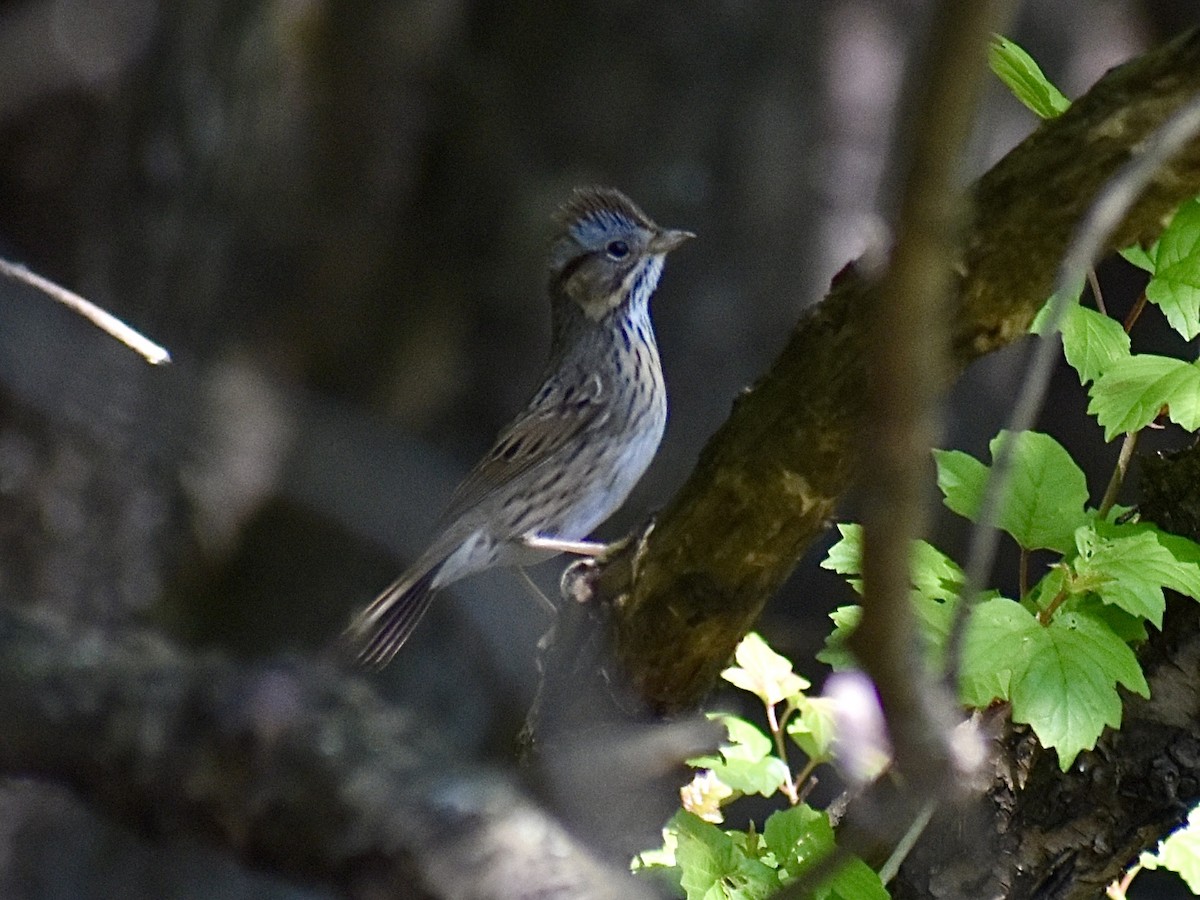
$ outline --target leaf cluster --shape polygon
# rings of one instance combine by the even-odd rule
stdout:
[[[751,633],[737,646],[734,665],[722,673],[725,680],[757,697],[764,706],[768,732],[734,715],[713,715],[726,726],[728,739],[714,755],[688,760],[699,772],[681,791],[682,807],[664,829],[664,847],[638,855],[634,870],[666,879],[690,900],[754,900],[766,897],[804,875],[835,851],[834,833],[827,814],[802,801],[816,766],[833,760],[834,712],[830,699],[806,696],[811,684],[793,671],[791,662],[771,649],[759,635]],[[888,897],[878,875],[859,859],[851,858],[816,888],[813,897],[852,900]],[[788,806],[769,815],[759,831],[752,823],[747,831],[721,829],[724,806],[750,793],[767,797],[783,794]],[[795,775],[788,762],[787,741],[802,752],[807,761]]]

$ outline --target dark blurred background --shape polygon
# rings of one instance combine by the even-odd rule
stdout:
[[[670,260],[654,309],[672,407],[662,452],[640,487],[600,536],[617,536],[669,499],[736,394],[768,366],[801,310],[820,298],[836,269],[884,239],[885,175],[903,69],[920,40],[928,4],[917,0],[471,2],[467,0],[1,0],[0,5],[0,251],[98,302],[171,349],[173,365],[154,369],[45,297],[0,282],[0,596],[68,629],[154,624],[185,644],[246,656],[321,653],[349,617],[413,558],[454,485],[537,384],[549,336],[542,268],[552,212],[576,184],[611,184],[626,191],[660,222],[701,235]],[[99,821],[63,790],[13,779],[0,785],[0,897],[320,897],[322,892],[243,872],[219,855],[184,843],[149,844]],[[376,678],[383,690],[439,719],[464,757],[508,760],[535,682],[534,643],[549,624],[513,574],[496,571],[448,591],[391,669]],[[1036,0],[1009,30],[1070,97],[1082,92],[1107,68],[1197,23],[1195,0]],[[814,681],[829,610],[851,595],[816,564],[824,542],[767,610],[760,629]],[[982,456],[1021,378],[1021,348],[982,361],[953,390],[946,442]],[[1083,415],[1083,396],[1069,371],[1058,378],[1042,424],[1087,458],[1097,497],[1116,454]],[[988,92],[963,180],[981,173],[1037,123],[995,84]],[[1109,308],[1126,309],[1139,287],[1127,266],[1102,269]],[[958,525],[942,515],[935,538],[952,551],[965,544]],[[560,567],[550,563],[533,574],[552,592]]]

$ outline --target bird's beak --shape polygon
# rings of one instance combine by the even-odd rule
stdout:
[[[648,243],[647,248],[651,254],[665,254],[677,248],[690,239],[694,238],[696,234],[682,230],[671,230],[667,229],[659,232],[652,237]]]

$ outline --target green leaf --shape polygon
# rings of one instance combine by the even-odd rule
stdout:
[[[1130,357],[1130,337],[1119,322],[1097,311],[1077,304],[1068,309],[1061,324],[1065,357],[1068,362],[1077,373],[1082,384],[1095,380],[1115,362]]]
[[[1145,619],[1131,614],[1116,606],[1104,603],[1096,595],[1086,595],[1072,604],[1073,610],[1104,623],[1122,640],[1127,643],[1134,643],[1145,641],[1148,637]]]
[[[940,652],[952,618],[952,604],[944,601],[955,601],[965,580],[962,570],[953,560],[927,542],[918,540],[912,543],[911,579],[914,608],[923,628],[933,665],[940,665]],[[837,525],[843,537],[831,547],[821,566],[843,575],[857,590],[862,583],[855,577],[861,573],[862,537],[861,526],[850,524]],[[836,625],[817,658],[839,670],[855,668],[855,662],[845,643],[861,619],[861,608],[856,605],[839,608],[830,615]]]
[[[1029,611],[1014,601],[998,597],[978,604],[972,612],[964,638],[960,668],[959,693],[963,704],[983,709],[995,700],[1009,700],[1012,678],[1024,671],[1032,654],[1041,646],[1040,625]]]
[[[774,813],[766,820],[763,831],[764,842],[778,862],[781,886],[795,881],[808,868],[834,851],[834,836],[826,814],[816,810],[806,804],[799,805]],[[888,894],[876,873],[858,859],[852,859],[831,878],[822,883],[812,894],[818,898],[843,898],[847,900],[887,900]]]
[[[943,495],[945,505],[954,512],[972,521],[977,519],[986,487],[989,470],[986,465],[963,451],[934,449],[933,453],[937,471],[937,484]]]
[[[1060,294],[1056,293],[1046,300],[1036,314],[1029,327],[1030,334],[1044,335],[1050,332],[1048,325],[1048,320]],[[1069,315],[1072,308],[1079,306],[1085,283],[1085,278],[1079,278],[1067,291],[1067,298],[1063,315],[1064,319]],[[1062,330],[1062,320],[1060,320],[1058,331]]]
[[[988,59],[991,69],[1008,87],[1019,100],[1039,117],[1046,119],[1057,117],[1069,107],[1070,102],[1046,77],[1035,61],[1020,46],[1001,36],[995,35],[988,49]]]
[[[830,666],[838,672],[857,668],[857,663],[848,645],[848,639],[861,621],[862,607],[858,605],[846,605],[835,609],[830,615],[835,627],[827,638],[823,649],[816,654],[817,660]]]
[[[1086,478],[1065,449],[1050,436],[1036,432],[1011,433],[1003,430],[990,444],[991,456],[996,458],[1004,441],[1013,440],[1009,486],[995,523],[1027,550],[1047,548],[1065,553],[1073,549],[1075,529],[1088,520],[1083,507],[1088,500]],[[978,517],[988,470],[984,464],[958,451],[935,451],[939,486],[950,509],[975,522]]]
[[[1089,392],[1092,398],[1087,409],[1105,429],[1105,440],[1111,440],[1118,435],[1140,430],[1155,420],[1164,406],[1168,408],[1168,417],[1188,431],[1195,431],[1200,425],[1200,370],[1193,364],[1179,359],[1148,354],[1139,354],[1115,362],[1096,380]]]
[[[835,843],[832,829],[825,814],[804,803],[770,814],[764,824],[763,837],[767,847],[774,855],[781,870],[786,870],[794,876],[802,866],[831,852]]]
[[[1200,334],[1200,199],[1194,199],[1182,205],[1159,239],[1155,273],[1146,288],[1146,298],[1160,308],[1173,328],[1188,341]]]
[[[790,720],[786,728],[787,732],[809,759],[815,762],[823,762],[832,758],[832,745],[835,733],[835,714],[833,702],[829,697],[803,697],[796,715]]]
[[[1090,528],[1082,528],[1077,536],[1079,556],[1074,563],[1075,572],[1081,578],[1095,581],[1094,593],[1105,603],[1113,605],[1133,615],[1146,619],[1160,629],[1165,608],[1164,585],[1183,585],[1188,595],[1200,594],[1200,567],[1178,561],[1168,548],[1162,545],[1152,530],[1123,528],[1112,537],[1103,537]]]
[[[876,872],[860,859],[854,858],[844,865],[832,879],[815,892],[815,897],[833,900],[889,900],[890,895]]]
[[[756,860],[748,858],[737,845],[731,835],[685,811],[679,811],[667,826],[676,836],[675,860],[681,871],[680,884],[689,900],[765,900],[778,886],[778,880],[771,869]]]
[[[674,816],[668,828],[676,835],[675,861],[682,871],[681,884],[689,900],[702,900],[707,897],[720,897],[722,894],[709,894],[726,874],[736,869],[736,852],[731,839],[720,829],[682,810]]]
[[[756,726],[736,716],[728,715],[715,715],[710,717],[719,720],[725,725],[730,741],[720,747],[718,753],[687,760],[692,767],[709,769],[721,782],[744,794],[756,793],[765,796],[773,795],[786,780],[788,773],[786,764],[772,754],[773,748],[772,741]]]
[[[965,582],[965,576],[961,567],[945,554],[929,543],[923,540],[913,541],[911,581],[913,587],[921,596],[933,600],[956,600]]]
[[[913,541],[910,580],[911,584],[920,594],[933,599],[950,599],[957,596],[964,581],[962,569],[951,559],[931,544],[922,540]],[[862,583],[855,577],[861,575],[862,567],[863,533],[861,525],[847,523],[836,525],[843,538],[832,546],[820,566],[841,575],[858,590]]]
[[[1176,872],[1187,884],[1192,893],[1200,896],[1200,814],[1193,808],[1185,826],[1176,830],[1160,843],[1155,853],[1143,853],[1140,860],[1144,868],[1164,868]]]
[[[1181,594],[1200,600],[1200,544],[1185,537],[1165,532],[1151,522],[1129,523],[1096,522],[1094,528],[1101,538],[1120,544],[1126,541],[1125,551],[1133,556],[1135,547],[1148,547],[1141,573],[1143,577],[1156,579],[1158,583]],[[1153,541],[1157,549],[1148,546],[1149,539]]]
[[[1030,633],[1033,643],[1027,664],[1022,671],[1014,673],[1011,686],[1012,716],[1014,721],[1031,725],[1044,747],[1056,749],[1062,770],[1066,771],[1080,751],[1092,748],[1105,726],[1119,727],[1121,720],[1121,701],[1115,685],[1120,684],[1142,696],[1149,696],[1148,686],[1132,650],[1103,622],[1075,611],[1057,614],[1047,626]]]
[[[1148,250],[1136,244],[1119,250],[1120,255],[1133,265],[1153,275],[1156,269],[1157,241]]]
[[[723,678],[738,687],[756,695],[768,706],[772,706],[786,699],[798,696],[811,686],[809,682],[792,671],[792,663],[785,657],[773,651],[758,633],[750,632],[744,637],[735,650],[735,660],[739,665],[725,669],[721,674]]]
[[[861,574],[862,544],[863,526],[853,523],[843,523],[835,525],[842,538],[832,545],[819,566],[843,576],[853,576]]]

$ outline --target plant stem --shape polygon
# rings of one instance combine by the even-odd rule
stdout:
[[[1028,592],[1028,582],[1029,554],[1027,548],[1021,547],[1019,557],[1019,572],[1018,597],[1024,598]]]
[[[1041,626],[1047,626],[1050,622],[1058,608],[1063,604],[1069,595],[1065,586],[1055,596],[1047,607],[1039,611],[1037,615],[1037,620]]]
[[[1094,300],[1098,311],[1107,316],[1107,312],[1094,266],[1087,269],[1087,279],[1092,291]]]
[[[1147,302],[1147,298],[1144,289],[1127,315],[1123,323],[1123,327],[1127,334],[1130,333],[1132,328],[1140,316],[1145,307]]]
[[[1099,508],[1098,513],[1101,519],[1105,519],[1116,502],[1117,496],[1123,483],[1133,454],[1136,447],[1140,432],[1134,431],[1125,435],[1119,454],[1118,459]]]
[[[783,761],[786,771],[785,781],[782,788],[791,806],[798,805],[799,799],[787,757],[786,745],[784,739],[783,726],[791,712],[790,708],[786,710],[782,722],[777,718],[774,704],[766,704],[768,722],[774,741],[777,755]]]

